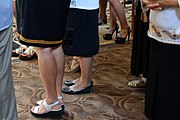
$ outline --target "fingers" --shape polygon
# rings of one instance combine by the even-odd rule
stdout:
[[[142,6],[150,9],[158,11],[163,9],[161,8],[163,7],[159,7],[159,3],[153,2],[149,0],[143,0],[143,4],[145,4]]]

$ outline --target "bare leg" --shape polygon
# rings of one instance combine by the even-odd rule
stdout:
[[[129,26],[126,19],[124,8],[120,2],[119,0],[109,0],[109,1],[113,8],[115,12],[118,17],[121,27],[121,32],[124,33],[124,31],[128,31],[126,30],[130,27]],[[126,35],[127,34],[122,34],[125,35],[120,37],[125,37]]]
[[[99,24],[107,15],[106,14],[107,0],[99,0]]]
[[[63,46],[61,46],[57,48],[52,51],[54,57],[56,62],[57,68],[56,84],[56,92],[58,96],[62,96],[62,91],[61,93],[63,79],[64,73],[64,63],[65,65],[64,53],[62,47]]]
[[[79,65],[79,58],[80,57],[74,56],[72,60],[71,68],[73,69]]]
[[[40,74],[42,80],[45,87],[46,93],[46,100],[47,104],[50,104],[55,102],[58,101],[57,95],[56,91],[57,93],[56,86],[56,81],[58,70],[57,66],[56,61],[52,52],[53,51],[52,48],[44,48],[38,47],[35,49],[38,56],[38,62]],[[46,109],[45,109],[43,104],[40,104],[40,108],[39,109],[38,114],[41,114],[46,112]],[[61,106],[61,104],[59,104],[57,105],[52,107],[52,109],[59,109]],[[34,110],[34,106],[31,110],[33,111]],[[60,60],[59,62],[61,62]]]
[[[56,61],[52,53],[52,49],[50,48],[38,48],[40,47],[36,48],[36,52],[38,56],[38,62],[40,74],[42,80],[45,87],[46,93],[46,99],[47,103],[52,103],[56,101],[57,101],[56,86],[57,69]]]
[[[90,85],[90,83],[92,79],[92,71],[93,61],[93,57],[79,57],[80,59],[81,75],[80,79],[77,84],[74,85],[70,88],[73,90],[78,90],[82,89],[82,87],[84,88]],[[78,84],[80,85],[77,85]]]
[[[112,34],[113,30],[114,31],[116,24],[117,19],[116,14],[112,6],[110,4],[109,8],[110,6],[110,24],[108,33],[111,34]]]

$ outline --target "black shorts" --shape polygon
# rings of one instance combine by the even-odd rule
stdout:
[[[71,56],[78,56],[89,57],[97,54],[99,49],[99,44],[98,25],[98,9],[93,10],[89,10],[77,9],[72,8],[69,10],[68,23],[67,21],[66,32],[65,37],[63,42],[64,42],[63,46],[65,54]]]

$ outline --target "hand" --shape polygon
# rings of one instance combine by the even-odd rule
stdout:
[[[151,1],[153,0],[142,0],[142,1],[145,5],[146,7],[154,10],[161,10],[167,7],[179,7],[178,0],[159,0],[153,1],[155,0]]]
[[[157,11],[162,10],[162,6],[161,8],[159,4],[157,1],[147,0],[142,0],[142,1],[144,5],[143,6],[150,9],[155,10]]]
[[[169,7],[179,7],[178,0],[157,0],[157,4],[158,3],[160,7],[164,8]]]

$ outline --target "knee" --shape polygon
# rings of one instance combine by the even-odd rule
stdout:
[[[52,54],[52,49],[50,48],[48,48],[36,47],[35,50],[38,56],[45,56],[49,54]]]

